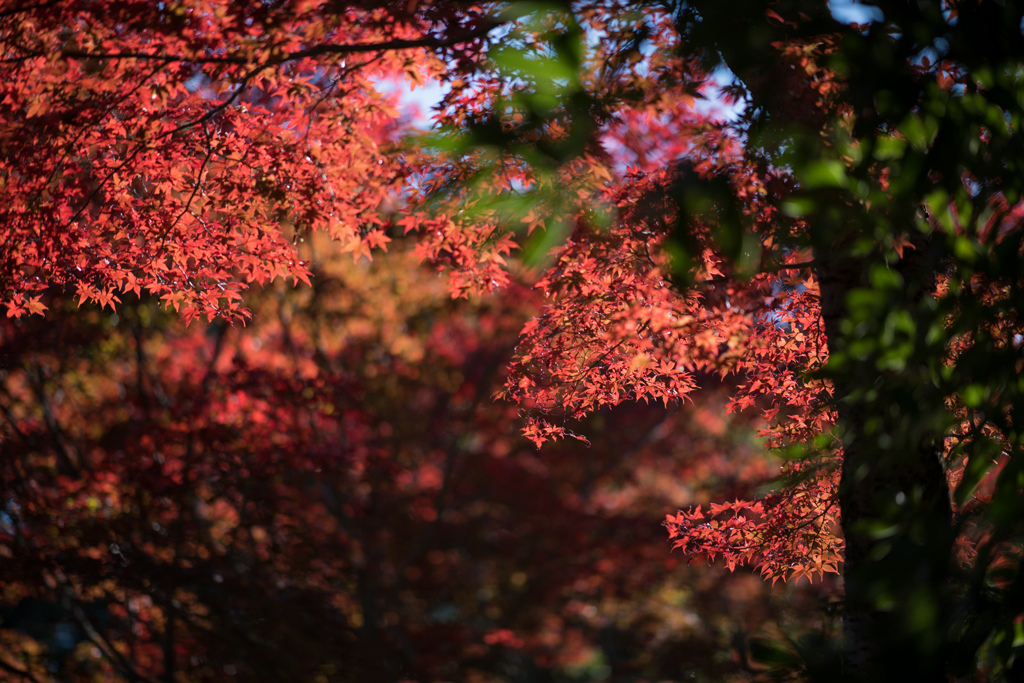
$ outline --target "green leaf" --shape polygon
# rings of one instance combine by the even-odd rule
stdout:
[[[807,165],[797,174],[802,186],[808,189],[847,187],[848,181],[844,164],[836,160],[816,160]]]

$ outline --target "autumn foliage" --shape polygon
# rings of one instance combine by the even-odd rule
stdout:
[[[746,494],[772,471],[755,447],[748,424],[724,415],[725,388],[710,380],[702,407],[633,407],[586,423],[595,445],[556,444],[540,453],[518,434],[517,407],[490,399],[501,384],[519,329],[536,309],[536,296],[518,286],[490,300],[452,301],[444,278],[411,266],[406,244],[360,265],[344,254],[313,261],[312,288],[271,287],[248,296],[254,317],[247,327],[181,325],[153,299],[104,310],[64,297],[47,298],[48,316],[8,320],[4,327],[2,407],[9,435],[4,444],[3,610],[6,675],[65,680],[211,680],[238,679],[439,680],[458,675],[487,680],[544,671],[559,677],[616,675],[634,680],[695,675],[712,680],[742,679],[746,651],[729,640],[738,632],[762,629],[781,614],[800,620],[812,617],[813,593],[792,604],[768,601],[766,586],[750,576],[735,577],[670,556],[656,518],[681,500],[705,503],[720,495]]]
[[[921,677],[1012,677],[1019,650],[1021,515],[1021,284],[1020,109],[1021,17],[1014,3],[951,3],[864,13],[840,22],[822,5],[745,1],[732,8],[701,2],[444,3],[426,2],[68,2],[0,6],[0,224],[2,471],[0,552],[11,560],[3,576],[5,672],[28,679],[218,680],[221,675],[329,680],[504,680],[541,674],[587,680],[814,674],[857,680],[905,680],[922,661]],[[742,601],[775,585],[845,572],[842,645],[772,653],[768,672],[746,645],[724,646],[722,629],[679,622],[682,612],[705,620],[714,609],[672,591],[714,590],[726,577],[679,566],[697,559],[753,569],[771,583],[722,590]],[[669,644],[715,642],[722,655],[709,665],[658,659]],[[430,124],[408,113],[408,88],[437,87]],[[746,604],[746,630],[769,617]]]
[[[9,6],[1,14],[4,137],[2,298],[10,316],[43,312],[41,293],[50,285],[74,290],[79,300],[114,306],[126,293],[155,295],[190,320],[196,317],[245,318],[240,294],[249,285],[286,277],[308,284],[309,271],[294,247],[309,232],[326,232],[356,256],[387,244],[382,213],[402,204],[411,162],[395,151],[397,124],[394,98],[381,93],[376,84],[393,77],[421,81],[441,73],[445,59],[462,59],[489,27],[476,12],[440,15],[437,9],[395,14],[386,6],[325,7],[318,3],[241,4],[225,3],[120,3],[104,8],[87,2],[59,2],[34,10]]]

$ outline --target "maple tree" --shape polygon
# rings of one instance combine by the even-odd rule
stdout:
[[[548,304],[525,326],[502,393],[526,411],[526,436],[536,442],[588,432],[573,422],[627,401],[673,402],[695,396],[713,375],[732,382],[731,411],[760,413],[765,443],[785,460],[774,492],[682,510],[665,522],[677,548],[754,567],[772,581],[844,572],[843,676],[943,681],[948,674],[1011,678],[1019,668],[1020,548],[1020,371],[1020,126],[1021,10],[1013,1],[863,8],[859,25],[837,21],[824,3],[746,1],[726,7],[700,2],[594,0],[568,3],[390,3],[166,4],[154,13],[140,3],[69,3],[0,10],[4,51],[4,260],[0,272],[9,317],[45,313],[48,288],[73,290],[80,301],[119,306],[125,293],[159,297],[185,317],[246,317],[239,295],[248,283],[310,276],[294,243],[321,231],[359,259],[407,231],[418,235],[413,254],[450,270],[451,294],[466,297],[510,283],[508,259],[521,246],[528,264],[544,266],[538,285]],[[441,131],[415,145],[403,139],[394,103],[376,85],[385,78],[438,79],[447,87],[436,112]],[[56,448],[53,468],[70,468]],[[729,116],[713,103],[741,106]]]

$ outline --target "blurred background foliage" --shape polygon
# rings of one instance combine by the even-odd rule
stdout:
[[[832,583],[774,588],[743,568],[734,573],[672,555],[658,520],[678,506],[749,494],[774,472],[753,435],[757,420],[724,412],[729,387],[708,376],[694,402],[672,407],[628,406],[595,414],[585,426],[594,446],[563,442],[538,450],[521,436],[515,406],[494,401],[523,321],[536,312],[539,295],[519,283],[491,297],[451,300],[444,279],[409,260],[406,243],[359,263],[314,239],[312,288],[268,287],[251,298],[254,320],[249,326],[182,324],[152,301],[128,301],[111,312],[53,296],[47,318],[8,319],[0,327],[3,510],[0,514],[0,630],[4,678],[44,681],[402,680],[529,681],[751,680],[771,667],[756,662],[746,637],[831,627]]]

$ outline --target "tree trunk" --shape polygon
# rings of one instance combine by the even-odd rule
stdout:
[[[952,542],[952,523],[948,489],[941,461],[943,398],[930,382],[922,359],[924,335],[921,317],[934,285],[934,271],[927,269],[925,248],[915,249],[893,270],[902,278],[903,287],[870,290],[878,305],[851,313],[846,306],[851,292],[869,287],[872,259],[844,256],[842,245],[816,250],[822,314],[831,356],[829,368],[835,391],[838,433],[844,452],[840,486],[840,502],[845,545],[844,671],[850,681],[946,681],[943,652],[948,614],[948,571]],[[901,308],[918,323],[910,333],[914,341],[904,366],[882,360],[888,319]],[[873,337],[878,343],[874,349],[863,341]],[[873,267],[886,267],[879,259]]]

